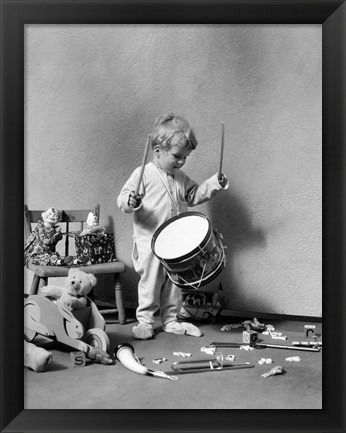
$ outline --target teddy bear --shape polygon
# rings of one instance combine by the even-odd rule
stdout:
[[[37,225],[28,238],[24,248],[24,265],[29,261],[37,265],[65,265],[70,263],[74,260],[72,256],[61,257],[59,253],[55,251],[56,245],[62,238],[61,227],[56,224],[62,220],[62,212],[59,208],[52,207],[41,213],[42,220],[38,221]]]
[[[77,310],[85,308],[87,305],[87,295],[97,283],[96,277],[92,274],[84,272],[77,268],[71,268],[69,272],[64,286],[47,285],[39,289],[39,294],[46,296],[52,297],[56,299],[70,310]]]
[[[24,339],[24,366],[28,368],[37,372],[41,372],[46,371],[52,359],[52,353],[48,351],[43,348],[37,347],[34,343],[29,342]]]

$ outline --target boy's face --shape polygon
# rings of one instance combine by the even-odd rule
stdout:
[[[167,174],[174,174],[175,171],[182,168],[186,161],[186,159],[190,154],[192,150],[186,148],[179,145],[173,145],[169,150],[165,150],[158,147],[156,148],[154,153],[156,161],[160,168],[164,170]]]

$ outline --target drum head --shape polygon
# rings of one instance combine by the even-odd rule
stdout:
[[[154,251],[157,256],[168,260],[182,257],[188,254],[197,248],[203,241],[208,233],[209,227],[209,222],[207,218],[201,214],[193,212],[188,212],[172,219],[166,223],[157,235],[154,246],[155,251]]]

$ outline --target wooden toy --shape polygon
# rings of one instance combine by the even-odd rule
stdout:
[[[245,330],[247,331],[243,331],[243,342],[248,344],[252,345],[256,343],[258,339],[258,332],[253,330]]]
[[[71,353],[70,351],[71,362],[72,360],[73,367],[84,367],[86,364],[86,360],[85,353],[82,351],[72,351]]]
[[[100,362],[108,364],[113,361],[107,360],[109,347],[109,339],[107,335],[104,331],[105,327],[105,321],[92,300],[88,298],[88,305],[85,309],[71,311],[65,306],[59,302],[55,302],[50,298],[40,295],[31,295],[24,298],[24,338],[28,341],[32,341],[38,335],[46,337],[54,341],[57,341],[68,346],[76,351],[81,351],[89,357],[93,359],[97,358]]]

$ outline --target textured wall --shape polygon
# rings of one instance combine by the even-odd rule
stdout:
[[[209,216],[214,227],[223,233],[228,250],[228,264],[222,275],[222,284],[231,309],[261,312],[322,316],[321,254],[321,26],[279,25],[72,25],[27,25],[25,31],[25,200],[31,208],[46,208],[53,205],[63,208],[83,208],[98,201],[101,205],[101,221],[115,234],[117,255],[128,267],[123,277],[127,301],[135,301],[137,277],[133,270],[130,255],[132,240],[132,217],[117,210],[116,197],[131,171],[140,164],[147,135],[157,115],[172,111],[185,115],[194,127],[200,145],[186,163],[185,171],[198,182],[217,172],[222,120],[226,125],[224,170],[230,181],[229,190],[195,209]]]

